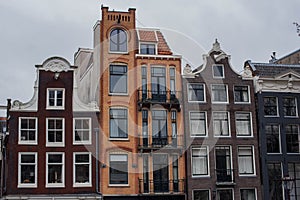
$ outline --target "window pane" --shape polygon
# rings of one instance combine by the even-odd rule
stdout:
[[[206,116],[204,112],[191,112],[190,115],[190,128],[191,136],[205,136],[206,134]]]
[[[194,176],[201,175],[207,175],[208,173],[207,150],[207,148],[193,148],[192,151],[192,171]]]
[[[224,76],[224,70],[223,72],[224,69],[222,65],[214,65],[213,68],[213,73],[214,77],[216,77],[223,78]]]
[[[280,140],[279,129],[279,125],[275,124],[269,124],[265,125],[265,131],[267,143],[267,153],[280,153]]]
[[[189,84],[188,91],[188,100],[191,101],[204,101],[204,85],[202,84]]]
[[[110,184],[128,184],[128,166],[127,155],[110,155]]]
[[[213,125],[214,135],[217,136],[229,136],[229,128],[228,113],[226,112],[214,112],[213,115]]]
[[[128,137],[127,130],[127,109],[110,109],[110,137],[113,138],[126,138]]]
[[[282,175],[281,164],[279,163],[268,163],[267,165],[268,169],[269,185],[269,191],[270,199],[275,200],[281,200],[283,199],[283,195],[282,188],[283,190],[282,179]]]
[[[117,28],[113,30],[112,30],[110,34],[110,51],[121,52],[127,52],[127,34],[124,30]]]
[[[297,114],[296,99],[297,98],[291,97],[284,97],[283,100],[283,108],[284,116],[296,116]]]
[[[217,102],[225,102],[229,101],[227,99],[227,86],[225,85],[212,85],[212,101]]]
[[[255,189],[242,189],[240,190],[241,192],[241,200],[256,200]]]
[[[289,153],[298,153],[300,152],[299,145],[299,140],[300,136],[299,133],[299,129],[298,125],[294,125],[288,124],[290,125],[286,125],[285,128],[286,137],[287,151]]]
[[[249,97],[248,86],[234,86],[234,96],[235,102],[249,102]]]
[[[254,174],[254,170],[253,157],[252,147],[239,147],[238,150],[238,158],[239,170],[239,174]]]
[[[251,122],[250,117],[251,117],[250,113],[237,113],[235,114],[236,120],[236,129],[237,135],[242,136],[249,136],[251,135],[251,131],[252,127],[251,126]]]
[[[264,114],[268,116],[277,116],[277,98],[275,97],[264,97]]]
[[[193,193],[193,200],[207,200],[211,199],[209,197],[209,190],[194,190]]]

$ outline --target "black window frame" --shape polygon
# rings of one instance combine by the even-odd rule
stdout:
[[[110,41],[110,52],[119,53],[127,53],[128,51],[128,36],[126,31],[120,28],[114,28],[110,33],[110,38],[109,43]],[[122,35],[123,33],[125,37],[126,38],[122,39]],[[114,39],[114,35],[116,35],[116,36]],[[116,41],[113,40],[117,39],[116,40]],[[125,40],[123,41],[121,40]]]
[[[109,127],[109,137],[112,139],[127,139],[128,137],[128,109],[124,108],[110,108],[109,113],[110,124]],[[121,124],[122,124],[122,126],[118,126]],[[116,131],[114,130],[117,130],[117,133],[115,133]],[[124,126],[126,127],[123,127]],[[113,129],[114,128],[116,129]]]

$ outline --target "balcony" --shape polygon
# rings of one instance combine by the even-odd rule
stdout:
[[[231,169],[216,169],[217,185],[235,185],[233,175],[233,171],[235,170]]]
[[[174,180],[169,180],[165,181],[159,180],[151,180],[139,179],[139,190],[140,194],[147,194],[164,193],[168,194],[173,193],[184,193],[184,186],[185,182],[184,179]]]
[[[157,104],[158,104],[169,110],[173,108],[177,110],[179,112],[181,109],[180,100],[179,100],[181,96],[181,92],[175,91],[160,91],[142,90],[138,90],[138,105],[140,110],[143,108],[150,108],[152,105]]]
[[[152,137],[148,135],[139,135],[139,139],[138,148],[144,152],[146,152],[152,150],[160,149],[169,150],[167,149],[174,150],[180,150],[184,147],[184,143],[183,136],[181,135],[161,137],[157,137],[153,136]]]

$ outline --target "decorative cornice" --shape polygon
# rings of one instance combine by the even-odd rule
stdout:
[[[61,72],[65,71],[66,72],[70,70],[70,64],[66,61],[62,60],[64,59],[58,58],[53,58],[49,59],[43,63],[43,67],[45,70],[46,71],[57,72]]]

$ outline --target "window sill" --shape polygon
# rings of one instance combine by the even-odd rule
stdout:
[[[74,142],[73,140],[73,145],[90,145],[93,143],[91,141],[85,142]]]
[[[92,184],[90,183],[85,183],[81,184],[78,183],[74,184],[73,185],[74,189],[76,186],[76,188],[83,187],[92,187]]]
[[[129,138],[109,138],[109,141],[130,141]]]
[[[38,145],[38,143],[36,142],[31,142],[33,143],[27,142],[23,142],[19,141],[18,144],[19,145]]]
[[[65,187],[64,183],[63,185],[46,185],[46,188],[64,188]]]
[[[246,177],[244,178],[252,177],[256,177],[256,174],[239,174],[239,177]]]
[[[210,102],[213,104],[229,104],[229,102],[223,102],[215,101]]]
[[[193,180],[195,178],[211,178],[211,176],[209,175],[192,175]]]
[[[46,110],[65,110],[65,107],[57,107],[53,106],[55,107],[46,107]]]
[[[107,95],[112,96],[128,96],[128,93],[110,93]]]
[[[234,102],[234,104],[251,104],[251,102]]]
[[[131,186],[128,184],[110,184],[107,186],[112,187],[117,187],[128,188]]]
[[[200,104],[198,103],[204,104],[208,102],[204,101],[190,101],[189,99],[188,103],[197,103]]]
[[[65,144],[56,144],[52,143],[48,143],[47,142],[46,147],[65,147]]]
[[[17,188],[37,188],[37,185],[35,184],[18,184]]]

